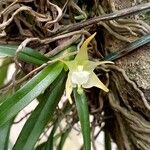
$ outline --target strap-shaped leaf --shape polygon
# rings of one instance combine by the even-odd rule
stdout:
[[[0,63],[1,63],[0,66],[0,88],[2,86],[7,76],[7,73],[8,67],[11,62],[12,61],[8,58],[4,59],[0,59],[0,61],[3,61],[1,62]]]
[[[0,87],[2,87],[6,78],[7,78],[7,74],[8,68],[11,62],[10,58],[5,58],[7,59],[0,59],[1,63],[0,61],[1,65],[0,63]],[[7,99],[4,97],[8,96],[7,97],[11,94],[11,90],[8,90],[10,91],[6,91],[8,92],[4,94],[1,94],[0,99],[0,105],[3,101],[3,100]]]
[[[14,94],[3,102],[0,106],[0,126],[4,124],[8,121],[13,117],[21,110],[26,106],[34,99],[42,93],[56,78],[59,75],[63,68],[63,64],[61,63],[57,63],[49,66],[44,69],[36,75],[29,81],[20,89]]]
[[[79,118],[79,119],[81,126],[83,138],[84,144],[84,148],[85,150],[89,150],[91,149],[91,145],[90,130],[89,112],[88,109],[87,99],[85,94],[84,91],[80,94],[78,94],[77,89],[74,89],[74,96],[76,105]]]
[[[53,86],[54,88],[50,91],[49,92],[48,98],[40,102],[39,104],[29,118],[24,126],[14,147],[13,146],[13,150],[33,150],[34,146],[36,143],[39,137],[48,123],[53,118],[53,114],[59,102],[64,91],[64,80],[65,76],[64,71],[53,84],[55,86]]]
[[[112,144],[111,140],[111,136],[110,138],[109,132],[105,126],[104,128],[104,138],[105,150],[112,150],[111,142]]]
[[[150,34],[146,35],[145,35],[134,41],[123,48],[122,48],[119,50],[118,50],[115,52],[109,54],[100,60],[103,60],[112,61],[120,58],[128,54],[129,53],[130,53],[140,47],[146,44],[150,43]]]
[[[7,123],[0,127],[0,149],[3,150],[8,150],[9,139],[10,129],[11,125],[13,121],[12,120],[8,122]],[[0,86],[3,85],[4,82],[7,76],[7,73],[8,67],[10,63],[11,62],[9,58],[5,58],[7,59],[2,60],[1,59],[2,63],[0,67]],[[0,102],[1,104],[2,100],[0,97]],[[6,96],[10,94],[8,92]]]
[[[63,109],[62,112],[63,115],[58,116],[57,120],[55,121],[52,129],[48,139],[46,143],[45,144],[44,150],[53,150],[54,149],[55,135],[56,131],[58,128],[62,120],[66,114],[70,112],[71,108],[71,106],[68,102]]]
[[[19,52],[18,57],[19,59],[28,63],[32,63],[38,65],[45,63],[48,59],[48,58],[41,54],[37,51],[30,48],[28,48],[26,47],[23,51]],[[18,47],[19,46],[11,45],[0,45],[0,56],[5,56],[14,57],[17,49]]]
[[[54,150],[54,136],[59,124],[58,125],[58,121],[56,121],[52,129],[48,139],[46,143],[45,144],[44,150],[50,150],[48,149],[53,150]]]
[[[0,127],[0,149],[3,150],[8,150],[9,140],[10,129],[13,122],[13,120],[12,120],[8,122],[7,123]]]

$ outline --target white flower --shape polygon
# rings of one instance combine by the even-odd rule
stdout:
[[[72,91],[75,86],[76,88],[77,86],[78,90],[79,95],[82,91],[82,88],[90,88],[94,86],[99,88],[107,92],[109,91],[107,87],[101,82],[94,72],[93,72],[95,68],[99,65],[106,63],[114,63],[110,61],[103,61],[97,62],[89,61],[88,58],[88,52],[87,54],[88,46],[89,42],[94,38],[95,34],[93,34],[84,42],[74,60],[70,61],[66,61],[62,60],[61,61],[65,63],[69,69],[68,77],[66,83],[66,95],[70,102],[71,103],[72,103],[71,96]]]

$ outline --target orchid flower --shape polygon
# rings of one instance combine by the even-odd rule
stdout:
[[[89,42],[93,39],[96,34],[95,32],[94,34],[89,37],[89,38],[85,40],[79,51],[74,60],[70,61],[66,61],[62,60],[67,66],[69,70],[68,77],[66,83],[66,88],[65,86],[66,92],[66,96],[71,104],[72,102],[71,95],[73,88],[77,87],[77,90],[79,94],[81,94],[83,90],[83,88],[88,89],[86,88],[97,87],[107,92],[109,91],[107,87],[102,83],[94,72],[94,69],[99,65],[107,63],[114,63],[110,61],[101,61],[97,62],[91,61],[88,60],[88,54],[87,49],[88,51],[88,46]]]

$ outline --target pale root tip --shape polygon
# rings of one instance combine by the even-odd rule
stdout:
[[[108,93],[109,91],[109,89],[106,89],[108,90],[104,91]]]
[[[103,88],[100,87],[100,89],[101,89],[106,92],[107,92],[108,94],[109,90],[107,87]]]
[[[69,97],[68,100],[71,105],[73,103],[71,97]]]

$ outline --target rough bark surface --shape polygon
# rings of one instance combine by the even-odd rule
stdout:
[[[110,107],[113,109],[111,112],[107,111],[109,113],[106,115],[111,115],[113,112],[115,119],[110,120],[107,122],[107,126],[110,132],[111,136],[117,144],[119,150],[137,150],[135,149],[144,150],[149,150],[150,148],[150,106],[150,54],[149,52],[150,48],[150,44],[149,44],[137,49],[133,52],[116,61],[116,65],[120,68],[112,68],[111,73],[111,85],[112,93],[109,94],[108,98],[110,103]],[[110,37],[110,35],[106,35],[107,42],[106,47],[109,51],[114,52],[127,44],[123,43],[113,37]],[[120,1],[116,0],[116,5],[115,3],[116,8],[120,9],[126,7],[128,7],[132,5],[131,1],[128,0],[124,1]],[[143,103],[147,100],[147,104]]]

